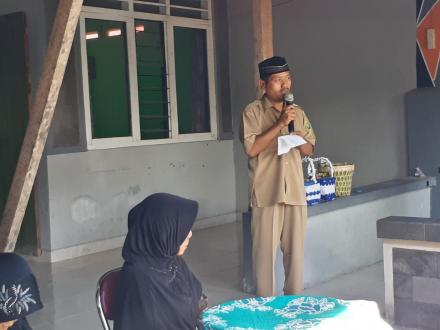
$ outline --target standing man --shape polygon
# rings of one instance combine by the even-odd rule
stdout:
[[[249,104],[243,112],[243,141],[245,150],[248,156],[250,205],[252,209],[253,264],[258,296],[271,296],[276,294],[275,273],[274,269],[278,245],[281,241],[285,274],[284,294],[288,295],[297,294],[303,290],[303,273],[304,241],[307,211],[301,156],[310,156],[313,152],[316,138],[310,123],[302,108],[296,105],[285,106],[283,96],[290,91],[292,81],[289,67],[284,58],[275,56],[267,59],[259,63],[260,87],[264,93],[262,98]],[[295,134],[302,136],[308,143],[292,149],[287,153],[277,156],[277,140],[279,136],[289,134],[288,124],[293,121]]]

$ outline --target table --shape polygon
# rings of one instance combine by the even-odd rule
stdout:
[[[278,296],[265,298],[259,297],[227,302],[210,308],[204,311],[202,315],[202,321],[206,330],[254,330],[272,329],[276,330],[295,329],[344,329],[351,330],[358,329],[393,330],[381,317],[376,302],[360,300],[347,301],[330,297],[318,296]]]

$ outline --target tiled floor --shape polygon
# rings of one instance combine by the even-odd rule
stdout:
[[[66,261],[51,264],[35,262],[30,263],[38,279],[45,308],[30,317],[31,324],[35,330],[101,330],[95,306],[95,293],[96,283],[100,275],[110,269],[122,265],[120,249],[116,249]],[[247,297],[241,290],[241,222],[195,231],[188,251],[185,257],[191,269],[200,279],[212,305],[230,300]],[[346,299],[360,299],[375,300],[383,310],[384,289],[382,263],[380,263],[340,277],[329,282],[307,289],[304,293],[314,295],[326,295]]]

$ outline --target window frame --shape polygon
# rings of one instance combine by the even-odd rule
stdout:
[[[133,10],[133,2],[129,0],[128,5],[128,10],[119,10],[87,6],[83,6],[80,16],[79,26],[80,38],[80,55],[86,140],[88,150],[162,144],[216,140],[218,136],[216,101],[215,70],[211,9],[211,0],[206,0],[208,5],[208,20],[139,12]],[[87,63],[86,32],[85,23],[86,19],[95,19],[125,22],[126,27],[128,83],[129,91],[131,123],[131,136],[94,139],[92,135],[92,115],[90,105],[90,96],[88,67]],[[155,21],[161,21],[164,25],[164,39],[165,59],[167,72],[168,102],[170,137],[163,139],[157,139],[141,140],[139,110],[135,29],[135,23],[136,19]],[[174,26],[206,30],[208,89],[210,124],[211,132],[199,133],[179,134],[178,127],[177,93],[176,84],[174,50]],[[169,6],[166,11],[169,15]]]

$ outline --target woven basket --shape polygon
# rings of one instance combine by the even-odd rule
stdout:
[[[351,192],[352,183],[352,179],[355,167],[354,164],[344,163],[334,163],[333,166],[334,176],[336,179],[336,196],[350,196]]]
[[[314,205],[319,203],[321,199],[320,184],[319,182],[311,180],[309,180],[304,182],[305,189],[306,193],[306,197],[307,205],[310,206]]]
[[[321,188],[320,184],[316,179],[316,171],[315,167],[313,163],[313,159],[309,158],[310,157],[306,157],[302,160],[307,163],[308,163],[308,165],[307,170],[309,179],[304,182],[304,186],[305,188],[307,205],[310,206],[314,205],[319,203],[321,199]]]
[[[336,199],[335,190],[335,181],[333,165],[329,159],[324,157],[319,157],[312,160],[315,162],[323,164],[328,164],[329,168],[330,168],[329,177],[324,177],[317,179],[320,184],[321,196],[321,200],[326,202],[331,201]]]

